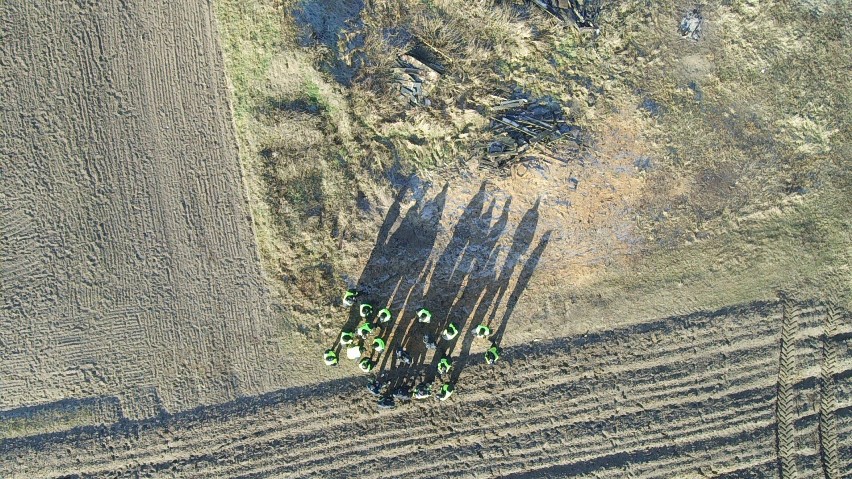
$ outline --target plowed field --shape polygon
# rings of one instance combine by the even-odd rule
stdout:
[[[3,36],[0,57],[2,68],[2,178],[0,213],[2,264],[0,327],[0,410],[73,398],[98,398],[91,404],[62,403],[60,409],[74,409],[80,421],[110,422],[119,418],[151,417],[162,409],[175,411],[270,389],[271,368],[264,366],[269,354],[269,302],[261,279],[242,183],[217,40],[208,4],[199,2],[12,2],[0,5]],[[57,428],[55,424],[30,425],[37,431]]]
[[[328,477],[343,471],[399,477],[739,477],[808,476],[845,477],[852,473],[852,354],[849,347],[850,330],[826,329],[830,318],[820,304],[757,304],[669,319],[617,330],[506,349],[506,360],[490,367],[471,356],[456,395],[442,403],[433,399],[380,413],[359,378],[281,392],[143,422],[126,422],[107,428],[91,428],[51,437],[6,442],[0,457],[12,470],[11,477],[56,477],[69,474],[102,477]],[[837,352],[836,362],[826,362],[822,353],[827,347]],[[833,423],[831,431],[824,430],[823,423]]]

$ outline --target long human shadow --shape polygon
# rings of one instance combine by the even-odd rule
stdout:
[[[535,234],[539,216],[538,211],[540,203],[538,200],[526,213],[517,227],[508,253],[498,274],[497,264],[499,253],[497,249],[492,250],[479,277],[473,281],[469,280],[463,296],[467,297],[466,301],[471,312],[468,321],[469,327],[462,330],[464,334],[457,340],[461,343],[459,353],[452,356],[464,360],[470,353],[475,337],[472,333],[473,329],[480,324],[484,324],[492,328],[493,333],[489,340],[497,345],[505,331],[505,327],[520,296],[528,283],[549,239],[549,232],[543,237],[538,246],[522,269],[522,275],[518,280],[515,288],[510,296],[510,301],[514,298],[514,303],[508,305],[500,324],[496,324],[493,319],[516,268],[522,256],[528,249]],[[451,382],[456,384],[466,361],[458,361],[459,365],[452,370],[449,376]],[[493,312],[490,320],[485,319],[489,310]],[[455,347],[449,350],[448,354],[454,351]]]
[[[455,268],[442,274],[433,275],[426,301],[430,304],[436,304],[443,309],[443,321],[435,322],[432,332],[437,338],[451,322],[458,328],[459,335],[451,340],[440,339],[438,350],[428,367],[429,371],[437,372],[437,364],[443,356],[451,357],[454,350],[460,341],[467,336],[473,303],[483,292],[494,278],[499,253],[498,242],[506,228],[511,202],[511,198],[505,202],[501,215],[494,224],[490,225],[493,218],[494,201],[479,219],[477,233],[464,252]]]
[[[547,231],[541,237],[536,247],[531,253],[523,267],[519,275],[514,288],[508,299],[502,318],[498,324],[494,325],[495,329],[494,333],[491,339],[493,343],[499,345],[502,341],[507,325],[512,314],[520,299],[521,295],[528,285],[549,242],[552,231]]]
[[[401,314],[411,290],[415,288],[428,263],[437,235],[440,221],[446,201],[448,185],[445,185],[441,192],[429,201],[418,200],[408,210],[398,226],[394,227],[401,213],[401,203],[407,192],[406,188],[401,189],[380,228],[375,245],[355,288],[361,292],[358,300],[372,304],[374,314],[384,307],[391,309],[395,319],[388,325],[384,325],[378,336],[387,340],[393,329],[401,320]],[[348,318],[341,331],[354,332],[362,320],[359,314],[359,309],[357,305],[349,309]],[[335,349],[340,354],[339,334],[335,339]],[[392,353],[389,347],[384,356]]]
[[[460,330],[464,329],[466,317],[452,314],[452,308],[467,277],[478,268],[471,267],[478,263],[477,258],[494,248],[507,223],[509,210],[507,201],[501,216],[495,225],[489,229],[493,216],[496,202],[492,200],[486,210],[482,212],[485,194],[484,187],[473,198],[456,224],[451,240],[424,281],[424,288],[418,302],[433,312],[433,321],[427,324],[415,323],[410,325],[406,335],[401,338],[401,346],[410,351],[415,358],[415,365],[425,364],[428,352],[421,339],[424,335],[428,334],[435,339],[437,348],[424,372],[427,380],[433,375],[427,373],[437,368],[437,363],[447,352],[448,346],[454,343],[458,338],[448,341],[441,339],[441,333],[451,320]]]
[[[492,326],[498,306],[502,300],[516,267],[522,256],[530,246],[536,230],[539,216],[540,197],[531,208],[526,213],[516,229],[512,244],[503,265],[502,269],[498,278],[490,284],[491,288],[496,290],[494,295],[492,312],[488,322],[490,327]]]
[[[395,350],[398,346],[400,336],[406,337],[411,324],[414,323],[412,310],[419,308],[410,302],[411,296],[417,296],[416,291],[421,288],[425,276],[432,267],[429,259],[440,228],[440,221],[446,201],[448,184],[445,184],[441,192],[413,216],[415,224],[413,231],[405,231],[401,234],[396,234],[404,227],[405,221],[392,237],[390,243],[397,242],[391,252],[394,256],[388,260],[400,267],[391,269],[396,278],[395,283],[392,277],[385,280],[374,296],[384,295],[387,299],[385,304],[394,313],[394,318],[378,335],[387,343],[387,352],[373,358],[378,360],[377,372],[382,372],[389,358],[393,358]],[[415,366],[422,358],[412,354]]]
[[[392,229],[399,217],[401,212],[401,203],[408,191],[407,187],[403,186],[399,191],[395,199],[384,218],[383,223],[379,229],[375,243],[361,276],[356,287],[360,288],[366,278],[373,275],[378,263],[384,260],[388,253],[387,243]],[[346,323],[342,327],[340,332],[347,331],[353,331],[357,326],[359,317],[357,313],[349,310]],[[334,343],[332,349],[339,353],[341,348],[339,343],[340,335],[339,333],[334,339]]]
[[[507,225],[511,201],[507,201],[500,216],[492,226],[495,202],[491,202],[485,211],[476,216],[477,209],[481,211],[483,203],[475,198],[467,208],[465,217],[456,222],[454,238],[460,239],[453,248],[448,247],[437,261],[427,278],[428,287],[424,290],[421,303],[434,310],[433,322],[425,325],[414,325],[412,329],[428,332],[437,338],[451,320],[458,328],[460,334],[451,340],[437,339],[438,348],[429,362],[406,371],[395,371],[395,375],[386,375],[386,381],[395,386],[402,384],[411,385],[417,382],[432,383],[438,377],[437,364],[444,355],[453,358],[456,365],[449,375],[443,377],[444,381],[456,382],[466,361],[456,361],[468,356],[472,342],[471,327],[483,321],[488,311],[502,299],[521,258],[528,249],[533,239],[538,221],[538,202],[527,211],[517,227],[502,268],[498,268],[502,249],[497,246]],[[419,334],[408,334],[402,341],[403,346],[409,348],[421,348],[414,339],[419,338]],[[529,277],[516,288],[511,297],[518,297],[529,280]],[[454,353],[461,342],[461,354]],[[531,276],[531,267],[525,268]],[[423,352],[425,358],[425,349],[417,349]]]
[[[437,363],[444,356],[460,359],[468,355],[472,344],[471,328],[480,323],[488,324],[495,331],[493,339],[502,338],[508,320],[531,276],[547,241],[542,242],[524,267],[507,304],[500,325],[496,323],[495,316],[522,258],[529,249],[537,228],[539,201],[526,212],[516,228],[509,247],[499,245],[508,224],[511,198],[503,205],[499,216],[495,218],[496,200],[487,201],[488,194],[483,184],[464,209],[454,226],[446,248],[433,260],[433,252],[447,195],[447,184],[431,201],[418,200],[401,218],[401,202],[408,191],[401,190],[379,230],[376,243],[356,287],[364,293],[360,301],[371,303],[375,312],[384,307],[391,309],[394,319],[382,326],[376,336],[385,340],[386,350],[380,354],[365,345],[376,364],[373,373],[391,388],[404,384],[411,386],[420,382],[433,382],[438,376]],[[351,309],[343,330],[353,331],[362,320],[356,306]],[[433,314],[431,323],[418,323],[413,312],[420,307],[428,308]],[[460,333],[450,340],[441,338],[441,334],[451,321]],[[411,357],[411,364],[402,364],[394,354],[398,347],[406,350]],[[460,361],[449,376],[443,376],[443,380],[456,381],[465,361]],[[426,333],[434,339],[438,347],[433,353],[422,341]]]
[[[416,294],[416,289],[421,289],[420,294],[410,299],[411,309],[426,307],[435,314],[432,322],[438,322],[441,310],[437,303],[429,298],[429,293],[435,290],[430,286],[425,286],[428,282],[431,286],[431,278],[435,277],[436,272],[445,271],[454,268],[459,258],[467,248],[469,243],[476,238],[478,221],[486,195],[484,181],[480,189],[465,208],[459,219],[448,244],[441,256],[428,268],[424,270],[420,281],[419,288],[411,288],[411,292]],[[394,352],[396,348],[404,348],[412,357],[414,367],[421,364],[427,355],[427,349],[421,338],[427,333],[432,334],[431,328],[412,319],[402,318],[396,325],[388,345],[390,350]],[[390,355],[384,355],[379,365],[379,370],[384,370],[389,366],[397,366],[395,359]]]

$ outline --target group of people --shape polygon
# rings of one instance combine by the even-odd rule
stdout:
[[[340,350],[345,352],[347,359],[356,360],[360,370],[368,374],[376,367],[376,361],[373,356],[383,354],[388,346],[385,339],[380,336],[382,329],[393,320],[393,313],[387,308],[383,308],[374,315],[372,305],[365,301],[361,301],[361,292],[350,288],[343,295],[343,305],[350,308],[357,305],[362,322],[355,331],[342,330],[339,339]],[[387,392],[385,385],[378,380],[372,379],[367,386],[370,392],[379,397],[378,406],[385,409],[395,407],[395,401],[407,401],[413,399],[427,399],[433,395],[432,383],[423,382],[415,387],[401,386]],[[452,359],[444,354],[437,363],[437,372],[444,382],[434,396],[441,401],[448,399],[454,392],[454,387],[448,375],[453,367]],[[458,326],[450,321],[441,333],[442,340],[453,341],[460,333]],[[485,353],[485,359],[488,364],[494,364],[500,357],[501,349],[493,342]],[[400,346],[393,352],[399,364],[411,365],[413,361],[411,354]],[[325,350],[323,357],[325,364],[331,366],[337,365],[339,361],[336,347]],[[488,339],[493,332],[486,324],[479,324],[472,332],[477,338]],[[416,311],[416,318],[419,323],[431,323],[433,314],[426,308],[421,308]],[[432,334],[426,333],[423,338],[423,343],[427,349],[437,350],[437,344]],[[371,346],[368,354],[367,343]]]

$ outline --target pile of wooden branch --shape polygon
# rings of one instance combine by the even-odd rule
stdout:
[[[484,166],[505,170],[517,163],[538,157],[551,159],[555,156],[543,145],[578,128],[569,126],[564,118],[561,106],[557,102],[541,100],[533,103],[524,98],[504,102],[493,108],[490,129],[495,135],[488,144]]]
[[[528,0],[543,10],[564,22],[573,24],[581,29],[597,29],[597,20],[601,10],[602,5],[602,0]]]
[[[418,105],[429,106],[430,102],[427,97],[429,92],[434,88],[435,84],[440,77],[440,73],[425,63],[419,60],[410,54],[399,55],[397,62],[398,66],[394,68],[394,82],[399,92],[398,99],[407,105],[414,106]]]

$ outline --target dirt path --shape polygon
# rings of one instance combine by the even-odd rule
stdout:
[[[1,305],[0,312],[0,410],[67,400],[56,408],[85,411],[83,423],[150,417],[163,410],[176,411],[281,387],[267,361],[278,346],[271,344],[269,302],[261,277],[242,185],[215,28],[208,2],[69,2],[13,1],[0,5],[2,90],[0,150],[3,186],[0,196]],[[76,398],[103,398],[95,408],[72,403]],[[32,425],[50,430],[51,424]]]
[[[177,477],[323,477],[346,470],[400,477],[557,477],[571,476],[672,477],[701,476],[724,477],[777,476],[792,461],[801,475],[821,474],[823,457],[831,456],[828,470],[842,478],[852,473],[852,353],[849,348],[850,324],[816,304],[798,304],[786,327],[782,350],[782,305],[760,303],[708,313],[673,318],[585,336],[566,338],[506,349],[505,360],[490,368],[473,355],[463,373],[457,395],[444,404],[433,400],[379,413],[358,377],[264,396],[147,421],[2,443],[0,461],[13,477],[55,477],[72,474],[100,477],[172,476]],[[825,399],[823,345],[832,345],[832,402]],[[823,444],[816,431],[830,416],[834,444]],[[797,357],[794,366],[781,370],[782,364],[789,355]],[[819,404],[835,404],[832,411],[819,411]],[[792,407],[781,407],[779,389]],[[788,410],[792,417],[778,418],[776,410]],[[782,445],[775,434],[786,434]]]

